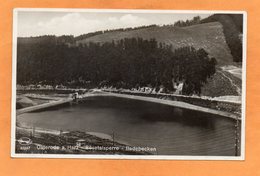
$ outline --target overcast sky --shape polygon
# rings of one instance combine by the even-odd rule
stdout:
[[[168,24],[172,24],[176,21],[181,20],[191,19],[195,16],[200,16],[203,18],[208,16],[211,14],[200,14],[162,13],[145,13],[109,12],[46,12],[18,11],[18,37],[24,37],[44,35],[72,35],[76,36],[87,33],[97,31],[109,29],[125,28],[130,27],[138,27],[138,26],[155,24],[159,25]]]

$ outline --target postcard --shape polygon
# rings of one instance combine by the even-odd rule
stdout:
[[[205,11],[147,10],[78,9],[16,8],[13,12],[13,46],[12,111],[12,145],[11,153],[12,157],[26,158],[87,158],[116,159],[157,159],[180,160],[243,160],[245,156],[245,104],[247,15],[242,11]]]

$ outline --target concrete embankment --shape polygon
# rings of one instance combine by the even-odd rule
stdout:
[[[241,114],[241,101],[236,101],[225,99],[224,100],[206,97],[191,96],[179,95],[172,94],[158,93],[150,93],[140,92],[126,91],[110,90],[106,90],[106,89],[103,91],[113,93],[130,95],[134,95],[146,97],[151,97],[161,99],[165,99],[169,100],[176,101],[184,102],[202,107],[218,110],[237,114]]]
[[[61,100],[51,102],[38,105],[34,106],[32,106],[16,110],[16,115],[18,115],[29,112],[36,111],[38,110],[45,109],[56,106],[68,103],[73,101],[73,99],[72,98],[68,98],[66,99],[59,99]]]
[[[132,99],[146,101],[150,102],[163,104],[172,106],[180,108],[186,109],[203,112],[213,114],[222,116],[237,120],[241,120],[241,118],[240,114],[233,113],[219,110],[209,108],[191,104],[189,103],[178,101],[162,99],[152,97],[148,97],[135,95],[123,94],[108,92],[103,92],[105,93],[93,94],[89,94],[83,97],[85,98],[81,99],[83,100],[89,97],[102,96],[111,96],[115,97]]]
[[[242,105],[238,104],[232,104],[226,102],[214,101],[210,101],[197,99],[186,97],[175,97],[158,95],[161,97],[156,97],[157,95],[151,95],[147,94],[141,95],[133,93],[119,93],[109,92],[97,91],[99,92],[95,92],[84,94],[79,101],[83,101],[89,97],[106,96],[112,96],[116,97],[132,99],[146,101],[150,102],[163,104],[180,108],[208,113],[222,116],[237,120],[241,120],[241,115],[238,113],[232,113],[235,112],[232,108],[240,109]],[[28,112],[44,109],[56,106],[74,101],[71,97],[66,99],[60,99],[60,100],[47,103],[34,106],[21,109],[17,110],[16,113],[18,115]],[[217,107],[222,104],[224,105],[222,106],[232,106],[232,107],[229,111],[218,109],[214,109]],[[210,108],[213,106],[215,108]],[[206,108],[205,106],[206,103]]]

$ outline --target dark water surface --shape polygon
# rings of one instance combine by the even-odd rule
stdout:
[[[165,105],[136,100],[112,97],[91,97],[83,103],[76,105],[58,108],[46,111],[22,114],[18,117],[18,121],[27,126],[59,130],[78,130],[82,131],[104,133],[112,135],[114,132],[115,140],[122,141],[130,145],[135,146],[156,147],[158,155],[208,155],[215,156],[220,155],[227,156],[231,156],[235,155],[235,121],[225,117],[177,108]]]

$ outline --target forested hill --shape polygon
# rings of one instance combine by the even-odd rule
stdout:
[[[148,39],[154,38],[160,43],[164,43],[167,45],[171,45],[173,50],[187,46],[192,46],[196,49],[202,48],[218,61],[218,65],[231,65],[235,62],[242,62],[242,47],[243,25],[243,14],[214,14],[204,19],[200,19],[198,16],[191,20],[182,21],[178,21],[173,25],[168,25],[160,26],[156,25],[142,26],[134,28],[125,28],[112,30],[98,31],[81,35],[76,37],[72,36],[62,36],[58,37],[54,36],[46,36],[18,38],[18,43],[33,43],[49,41],[52,37],[56,43],[65,43],[73,46],[83,44],[87,44],[91,42],[96,43],[114,42],[125,38],[139,38]]]
[[[158,26],[154,25],[141,27],[138,28],[122,29],[107,31],[101,31],[93,33],[86,34],[75,38],[77,44],[85,44],[91,42],[97,42],[101,43],[114,41],[126,38],[139,37],[145,39],[149,39],[154,38],[158,41],[166,44],[171,45],[173,50],[184,46],[192,46],[197,49],[202,48],[209,53],[209,54],[217,59],[219,65],[229,65],[233,63],[233,61],[238,62],[242,61],[242,37],[243,31],[243,14],[215,14],[201,20],[198,16],[191,20],[182,21],[178,21],[173,25]]]
[[[243,33],[241,16],[223,15],[213,15],[205,19],[193,21],[180,21],[173,25],[158,26],[154,25],[135,28],[121,29],[102,31],[86,34],[77,37],[71,36],[59,36],[49,35],[36,37],[18,38],[17,53],[17,82],[24,85],[33,84],[47,84],[56,85],[61,84],[66,85],[83,86],[90,85],[94,87],[103,86],[123,87],[128,88],[149,86],[158,89],[163,87],[166,92],[173,92],[179,83],[183,83],[182,94],[203,94],[209,96],[237,95],[241,80],[234,81],[233,77],[226,72],[221,70],[222,66],[231,65],[242,61],[242,45],[241,36]],[[231,90],[232,85],[235,90],[228,92],[225,90]],[[233,82],[238,82],[234,87]],[[217,72],[215,67],[217,63]],[[222,91],[216,94],[218,90]]]
[[[198,19],[194,22],[188,21],[179,21],[172,25],[168,25],[160,26],[156,25],[144,26],[133,28],[120,29],[100,31],[84,34],[76,37],[72,36],[62,36],[58,37],[54,36],[46,36],[23,38],[18,39],[18,43],[33,43],[49,41],[49,38],[54,38],[57,43],[66,43],[69,45],[74,45],[87,44],[91,42],[96,43],[114,42],[126,38],[139,38],[148,39],[155,38],[160,43],[164,43],[167,45],[171,45],[173,50],[187,46],[192,46],[196,49],[203,48],[211,56],[217,59],[218,65],[231,65],[235,62],[242,62],[242,40],[241,42],[243,31],[243,16],[236,14],[215,14],[203,19]]]
[[[200,94],[203,85],[215,72],[216,59],[208,56],[208,53],[201,49],[197,50],[192,47],[183,47],[178,49],[173,52],[171,46],[163,43],[158,43],[155,39],[147,40],[140,38],[128,38],[115,42],[107,42],[102,44],[96,43],[91,43],[88,45],[73,47],[68,46],[65,44],[56,44],[57,39],[49,36],[49,43],[45,39],[38,43],[19,43],[17,50],[17,83],[22,85],[35,84],[39,84],[56,85],[61,84],[69,86],[78,86],[83,87],[87,86],[98,87],[109,86],[120,88],[137,88],[149,86],[157,90],[163,88],[165,92],[172,92],[176,90],[174,84],[183,83],[182,93],[187,95],[192,94]]]
[[[115,41],[125,38],[138,37],[145,39],[155,38],[159,42],[166,43],[164,44],[172,45],[173,50],[181,47],[188,46],[192,46],[197,49],[202,48],[209,53],[210,56],[215,57],[220,65],[227,65],[232,64],[233,60],[230,50],[226,42],[221,23],[217,22],[209,22],[211,23],[200,24],[184,27],[162,26],[154,26],[147,28],[143,28],[134,30],[122,31],[114,31],[100,34],[76,41],[77,44],[85,44],[90,42],[101,43]]]

